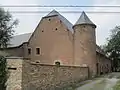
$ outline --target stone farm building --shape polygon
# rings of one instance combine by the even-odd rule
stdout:
[[[7,46],[9,47],[3,50],[10,54],[8,55],[10,56],[14,56],[26,58],[30,60],[32,62],[51,65],[58,64],[66,66],[78,66],[89,67],[89,69],[90,75],[94,76],[97,74],[106,73],[111,71],[111,60],[105,56],[104,52],[100,48],[97,44],[96,46],[96,36],[95,34],[96,30],[96,26],[88,17],[83,11],[80,17],[74,25],[73,25],[64,17],[58,12],[54,10],[47,15],[43,17],[42,18],[36,28],[34,32],[15,36],[11,39],[10,43],[11,45]]]

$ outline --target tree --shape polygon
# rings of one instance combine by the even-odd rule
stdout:
[[[12,37],[13,33],[14,33],[14,29],[18,22],[17,20],[13,20],[12,16],[9,12],[5,12],[4,9],[0,8],[0,48],[6,48],[7,46],[8,44],[9,46],[9,42]],[[6,59],[2,56],[0,56],[0,90],[5,90],[6,86],[7,77],[8,73],[7,75],[7,71],[6,68],[7,70],[6,65],[7,67],[6,63]]]
[[[0,56],[0,90],[6,90],[6,86],[7,76],[7,72],[6,65],[7,67],[6,63],[7,65],[6,60],[3,56]]]
[[[114,70],[117,71],[117,70],[120,66],[120,26],[116,26],[112,31],[111,29],[111,34],[109,38],[107,40],[107,44],[103,46],[104,49],[107,55],[107,56],[111,58]]]
[[[0,48],[4,48],[8,46],[6,45],[9,45],[9,42],[12,37],[13,33],[14,33],[14,29],[18,22],[18,20],[13,20],[12,15],[7,11],[6,13],[4,9],[0,8]]]

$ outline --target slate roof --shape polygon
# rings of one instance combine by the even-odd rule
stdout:
[[[15,47],[19,46],[25,42],[28,42],[29,38],[31,37],[32,33],[25,33],[27,34],[23,34],[14,36],[13,37],[10,41],[10,44],[12,44],[7,47]],[[52,11],[47,15],[45,17],[55,16],[59,16],[57,17],[65,24],[69,31],[70,30],[73,34],[73,28],[72,30],[73,24],[71,23],[64,17],[58,12],[55,10],[54,10]],[[91,21],[90,20],[85,13],[86,12],[82,12],[81,16],[80,17],[76,23],[75,25],[80,24],[89,24],[96,25]]]
[[[27,34],[23,34],[14,36],[13,37],[10,41],[10,45],[7,46],[9,47],[16,47],[24,43],[24,42],[28,42],[29,38],[31,37],[32,33],[25,33]],[[73,29],[72,28],[73,24],[71,23],[64,17],[58,12],[55,10],[52,11],[47,15],[44,17],[56,16],[54,15],[58,16],[59,19],[65,24],[69,31],[70,30],[73,34]]]
[[[24,42],[28,42],[29,39],[32,34],[33,33],[25,33],[27,34],[23,34],[14,36],[13,37],[10,41],[10,45],[7,46],[9,47],[16,47],[24,43]]]
[[[88,17],[84,11],[83,11],[80,17],[75,24],[76,25],[87,24],[94,25],[96,28],[96,26]]]
[[[55,16],[59,16],[57,17],[67,26],[68,30],[70,30],[73,34],[73,27],[72,29],[73,25],[72,23],[71,23],[64,17],[58,12],[55,10],[52,11],[47,15],[45,17]]]

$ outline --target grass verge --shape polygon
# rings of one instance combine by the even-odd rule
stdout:
[[[113,88],[113,90],[120,90],[120,79]]]

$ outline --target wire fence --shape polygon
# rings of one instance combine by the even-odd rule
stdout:
[[[111,11],[112,12],[100,11],[85,11],[86,13],[97,14],[120,14],[120,10],[119,12],[115,12]],[[10,13],[49,13],[51,11],[10,11]],[[71,13],[78,14],[83,12],[81,11],[58,11],[61,13]]]

